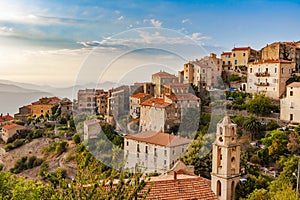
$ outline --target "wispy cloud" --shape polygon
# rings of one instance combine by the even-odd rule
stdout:
[[[186,23],[190,23],[190,19],[184,19],[181,21],[184,25]]]
[[[120,16],[118,19],[118,21],[120,21],[124,20],[125,17],[124,16]]]
[[[15,36],[16,34],[14,30],[12,29],[14,28],[5,27],[7,26],[4,26],[0,27],[0,36]]]
[[[162,24],[162,22],[158,20],[152,19],[150,21],[153,26],[157,28],[161,28]]]
[[[204,36],[200,33],[198,32],[194,32],[196,33],[192,33],[190,37],[194,40],[197,41],[201,41],[211,39],[211,37],[205,36]]]

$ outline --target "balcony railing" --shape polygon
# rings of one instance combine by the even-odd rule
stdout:
[[[270,75],[270,73],[266,72],[259,72],[255,73],[255,76],[258,77],[269,77]]]
[[[256,86],[269,86],[269,83],[267,82],[258,82],[260,83],[255,83]]]

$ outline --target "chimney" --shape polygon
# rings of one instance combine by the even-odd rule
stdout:
[[[174,180],[177,180],[177,172],[174,171],[174,175],[173,173],[174,177]]]
[[[7,116],[9,116],[9,113],[7,113]]]

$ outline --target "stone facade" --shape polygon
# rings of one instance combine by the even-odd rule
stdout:
[[[104,90],[88,89],[84,89],[86,90],[79,90],[77,94],[78,100],[78,111],[81,112],[91,114],[96,114],[97,110],[96,97],[97,96],[105,93]]]
[[[159,132],[147,131],[149,132],[143,132],[129,136],[125,136],[124,141],[124,154],[126,162],[125,167],[132,170],[136,167],[140,168],[146,173],[155,172],[159,172],[163,173],[171,169],[171,168],[175,163],[178,158],[184,154],[186,150],[189,146],[192,141],[191,140],[170,134]]]
[[[9,125],[5,125],[1,127],[1,130],[0,135],[2,140],[6,143],[11,142],[16,134],[19,133],[23,132],[21,131],[25,131],[28,129],[24,126],[23,126],[16,124],[7,124]]]
[[[280,100],[280,119],[287,122],[294,123],[300,123],[300,114],[299,116],[300,108],[300,83],[298,82],[293,82],[287,86],[286,96]]]
[[[14,119],[17,120],[19,120],[23,122],[26,122],[28,117],[31,116],[31,105],[26,105],[28,106],[23,106],[19,108],[19,112],[14,115]]]
[[[191,83],[200,88],[212,89],[213,88],[218,87],[219,80],[221,80],[222,66],[221,59],[217,58],[215,54],[211,53],[210,56],[207,56],[201,59],[202,60],[191,61],[188,63],[184,64],[184,70],[180,72],[179,73],[179,80],[183,82],[184,83]]]
[[[211,186],[212,191],[217,195],[218,199],[223,200],[229,200],[235,199],[235,190],[236,186],[239,181],[240,177],[240,146],[237,140],[237,135],[236,133],[237,125],[232,122],[230,118],[226,115],[217,125],[216,141],[213,143],[212,152],[213,156],[212,161]]]
[[[99,95],[96,96],[96,103],[97,109],[97,113],[103,116],[106,115],[107,108],[108,102],[108,95],[106,91],[105,93],[103,93]]]
[[[169,132],[171,128],[175,126],[180,124],[181,115],[180,108],[175,106],[174,104],[167,102],[162,98],[151,98],[141,103],[140,122],[139,130],[142,131],[160,131]]]
[[[300,67],[300,42],[276,42],[266,46],[260,50],[261,61],[262,60],[266,60],[270,59],[277,60],[287,60],[293,62],[295,65],[295,69],[299,69]]]
[[[140,106],[141,108],[140,104],[146,100],[152,97],[151,96],[150,94],[140,93],[138,93],[133,95],[130,98],[130,115],[135,119],[140,117]]]
[[[264,60],[248,63],[247,82],[247,87],[246,92],[251,93],[255,93],[264,92],[269,98],[279,99],[280,96],[284,94],[286,87],[286,82],[290,77],[294,69],[294,65],[291,61],[277,60]]]
[[[163,71],[161,71],[152,75],[152,83],[154,86],[154,96],[157,97],[162,97],[164,93],[164,85],[171,83],[177,83],[178,81],[178,77],[176,77],[176,76]]]
[[[32,103],[31,110],[32,111],[31,115],[35,117],[40,117],[41,115],[45,116],[46,114],[50,115],[54,114],[51,109],[52,109],[52,107],[59,104],[61,100],[59,98],[55,97],[48,98],[46,97],[44,98],[42,98],[37,101]]]

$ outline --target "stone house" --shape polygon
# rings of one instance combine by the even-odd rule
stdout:
[[[23,122],[26,122],[28,117],[31,116],[32,111],[31,110],[32,105],[25,105],[27,106],[23,106],[19,108],[19,112],[14,115],[14,119],[17,120],[19,120]]]
[[[7,124],[9,125],[5,125],[1,127],[1,131],[0,136],[1,134],[1,139],[6,143],[13,141],[15,136],[18,134],[22,134],[22,132],[27,131],[27,128],[24,126],[23,126],[16,124]]]
[[[163,173],[171,169],[174,165],[177,159],[184,154],[192,141],[192,140],[184,138],[170,134],[162,132],[150,131],[146,131],[148,132],[143,132],[132,135],[124,136],[124,154],[126,162],[125,167],[129,169],[133,169],[137,166],[141,168],[145,173],[154,172],[159,172]]]
[[[169,83],[174,83],[178,82],[178,77],[175,76],[175,75],[167,73],[168,72],[161,71],[152,75],[152,83],[154,86],[154,96],[157,97],[162,97],[164,93],[164,85],[168,84]]]
[[[300,82],[294,82],[290,84],[287,87],[286,95],[280,101],[280,120],[281,120],[292,123],[300,123],[300,114],[299,116],[300,108]]]
[[[140,104],[146,100],[152,97],[151,96],[150,94],[140,93],[139,93],[132,95],[130,98],[130,114],[134,119],[139,118],[140,114]]]
[[[279,99],[284,93],[286,89],[286,81],[290,78],[295,66],[293,62],[285,60],[261,60],[257,61],[248,63],[247,80],[247,85],[246,92],[251,93],[258,93],[263,92],[269,97],[275,99]]]

